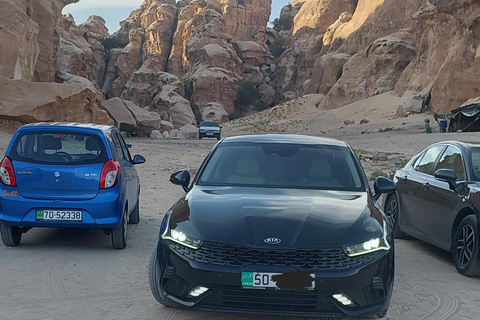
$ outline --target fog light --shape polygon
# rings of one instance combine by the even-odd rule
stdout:
[[[197,297],[201,295],[207,291],[208,289],[208,288],[200,286],[198,286],[189,292],[189,295],[193,297]]]
[[[353,306],[354,304],[349,298],[342,294],[334,294],[333,297],[334,298],[339,302],[346,306]]]

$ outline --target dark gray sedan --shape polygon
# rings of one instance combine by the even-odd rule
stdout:
[[[453,259],[458,272],[464,275],[471,276],[480,275],[479,248],[479,227],[480,215],[478,210],[480,206],[480,144],[472,144],[455,141],[446,141],[430,145],[414,157],[401,169],[396,172],[394,179],[397,185],[397,192],[387,197],[384,210],[394,223],[394,236],[399,237],[407,234],[453,253]]]

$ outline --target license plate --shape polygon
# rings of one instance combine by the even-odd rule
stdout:
[[[207,133],[207,135],[213,135],[213,133]]]
[[[83,212],[78,210],[36,210],[36,221],[66,221],[81,222],[83,219]]]
[[[278,275],[286,275],[279,273],[272,273],[250,272],[242,272],[242,287],[247,289],[249,288],[260,289],[271,288],[280,289],[284,286],[279,286],[276,281],[271,277]],[[302,287],[305,289],[312,290],[315,288],[315,274],[306,274],[307,277],[311,277],[311,286]],[[298,279],[303,283],[302,279]],[[302,277],[306,277],[303,274]],[[309,281],[307,278],[307,282]]]

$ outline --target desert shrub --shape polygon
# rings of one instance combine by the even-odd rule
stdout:
[[[239,112],[235,111],[234,113],[229,114],[228,118],[230,121],[238,119],[244,116],[244,113]]]
[[[237,99],[235,102],[235,111],[238,112],[244,113],[250,105],[256,105],[258,100],[260,100],[261,96],[258,90],[252,82],[246,81],[241,81],[239,86]]]
[[[336,81],[337,81],[342,77],[343,73],[343,67],[338,67],[336,75]]]
[[[374,172],[370,175],[369,179],[370,181],[374,181],[376,178],[381,177],[388,177],[388,173],[387,175],[386,173],[382,171],[378,171],[378,170]]]
[[[108,37],[110,38],[106,38],[101,41],[102,44],[106,50],[109,50],[113,48],[120,48],[121,46],[117,38],[113,37]]]
[[[273,26],[273,29],[277,30],[275,31],[285,30],[289,30],[292,28],[293,24],[293,17],[280,17],[282,18],[277,18],[272,22]]]
[[[269,50],[274,57],[278,59],[285,50],[285,46],[284,48],[285,42],[285,38],[278,38],[268,45]]]

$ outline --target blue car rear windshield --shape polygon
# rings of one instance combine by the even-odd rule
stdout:
[[[202,171],[197,182],[200,185],[247,186],[277,187],[353,191],[366,191],[364,182],[365,178],[360,166],[354,155],[348,147],[321,145],[305,145],[270,143],[257,144],[253,143],[230,143],[219,146],[214,152]]]
[[[45,164],[62,164],[73,165],[99,163],[103,163],[107,161],[107,156],[104,144],[100,136],[91,134],[66,132],[60,131],[56,132],[27,132],[18,136],[15,140],[9,155],[12,160],[25,162]]]

